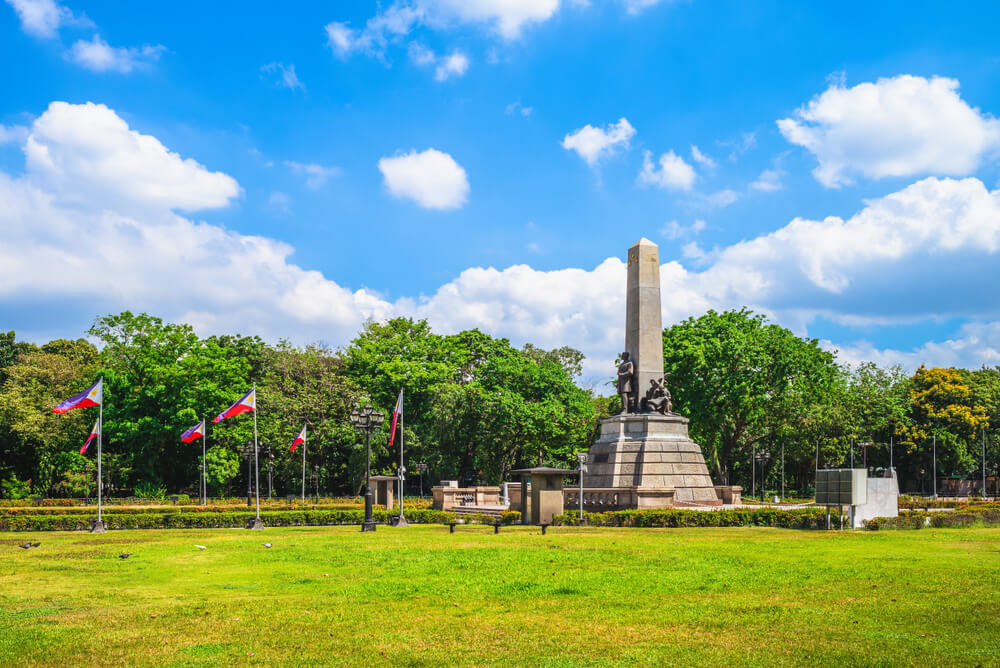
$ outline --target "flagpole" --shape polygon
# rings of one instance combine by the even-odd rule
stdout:
[[[104,399],[103,388],[103,376],[101,379],[101,400],[99,406],[99,422],[98,445],[98,522],[99,530],[103,532],[102,505],[102,451],[103,429],[103,403]]]
[[[306,464],[306,450],[307,446],[306,439],[306,435],[304,432],[303,437],[302,467],[302,506],[305,507],[305,486]]]
[[[203,422],[204,431],[203,436],[203,454],[202,477],[202,493],[203,505],[207,506],[207,460],[206,456],[207,446],[207,417]]]
[[[396,526],[407,526],[403,511],[405,470],[404,463],[404,422],[405,420],[403,406],[403,401],[404,389],[401,387],[400,396],[400,454],[399,477],[399,515]]]
[[[253,386],[254,406],[254,458],[255,480],[256,514],[256,524],[260,524],[260,497],[258,453],[257,409],[257,400],[254,382]]]

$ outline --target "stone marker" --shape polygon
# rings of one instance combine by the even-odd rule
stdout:
[[[714,505],[722,504],[710,477],[700,446],[688,437],[688,418],[672,413],[664,378],[658,247],[648,239],[642,239],[628,250],[626,307],[625,348],[632,365],[630,406],[620,414],[602,421],[600,438],[590,449],[584,485],[584,506],[589,510],[635,507],[646,508],[669,507],[675,502]],[[595,501],[588,506],[588,497]]]

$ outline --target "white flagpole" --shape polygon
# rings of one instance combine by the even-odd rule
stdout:
[[[206,456],[207,446],[207,418],[203,422],[203,454],[202,477],[202,503],[207,506],[207,460]]]
[[[101,401],[99,405],[99,420],[98,443],[98,469],[97,473],[98,481],[98,524],[103,526],[102,515],[102,451],[103,429],[103,402],[104,398],[103,391],[103,376],[100,381],[101,391]]]
[[[254,407],[254,458],[255,479],[256,513],[256,520],[260,520],[259,472],[258,457],[258,443],[257,420],[257,401],[255,387],[255,382],[253,385]]]
[[[306,439],[306,434],[304,433],[303,443],[302,460],[302,506],[305,507],[305,486],[306,464],[306,450],[307,446]]]

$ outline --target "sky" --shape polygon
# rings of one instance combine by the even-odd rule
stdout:
[[[659,244],[664,325],[715,310],[747,307],[835,351],[844,363],[965,366],[1000,364],[1000,119],[1000,7],[995,3],[813,3],[664,0],[389,0],[378,3],[172,3],[167,11],[142,3],[5,0],[0,10],[0,218],[0,328],[32,341],[81,336],[97,316],[127,309],[193,325],[201,335],[236,332],[296,342],[343,346],[368,322],[401,315],[426,319],[442,334],[475,327],[519,345],[572,346],[587,354],[582,384],[604,383],[624,342],[625,250],[643,236]]]

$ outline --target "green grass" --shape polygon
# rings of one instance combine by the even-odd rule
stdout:
[[[440,525],[394,529],[380,526],[376,534],[361,534],[356,527],[301,527],[252,532],[238,530],[126,531],[97,535],[70,533],[0,533],[0,665],[394,665],[706,665],[1000,665],[1000,529],[974,529],[836,533],[755,528],[639,529],[550,528],[545,537],[537,529],[461,527],[453,535]],[[27,540],[42,541],[38,549],[20,550],[16,545]],[[121,551],[135,553],[128,561],[116,557]]]

